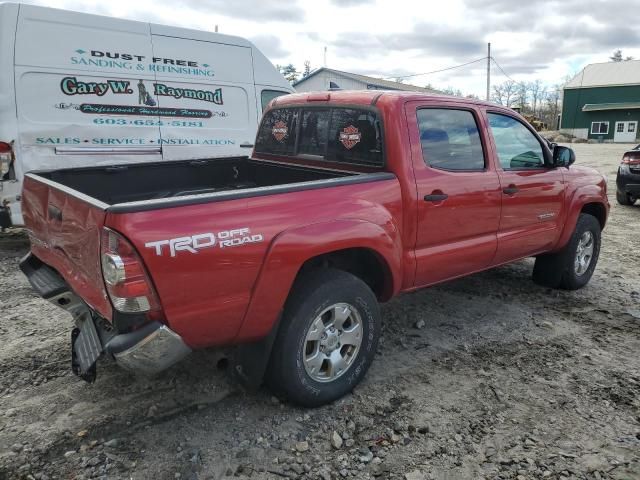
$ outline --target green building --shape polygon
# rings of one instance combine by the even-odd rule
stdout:
[[[581,138],[616,142],[639,143],[638,127],[640,122],[640,60],[633,61],[611,62],[588,65],[564,87],[562,112],[560,123],[560,130]]]

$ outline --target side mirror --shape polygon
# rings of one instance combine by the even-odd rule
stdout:
[[[575,162],[575,153],[571,148],[558,145],[555,145],[553,151],[553,163],[554,167],[567,167],[567,168]]]

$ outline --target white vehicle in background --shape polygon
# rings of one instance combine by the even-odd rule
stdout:
[[[263,108],[271,99],[295,91],[263,54],[250,42],[239,37],[21,4],[0,3],[0,228],[23,224],[20,203],[22,180],[27,171],[89,166],[208,158],[220,156],[245,156],[250,154]]]

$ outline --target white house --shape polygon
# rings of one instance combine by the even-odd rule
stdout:
[[[293,83],[293,87],[299,92],[319,91],[335,89],[352,90],[390,90],[413,91],[427,93],[440,93],[435,90],[397,82],[341,71],[323,67],[312,72],[307,76]]]

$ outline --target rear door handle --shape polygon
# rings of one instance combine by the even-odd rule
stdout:
[[[508,187],[503,189],[503,193],[509,195],[513,195],[519,191],[519,190],[516,186],[512,185]]]
[[[449,195],[445,194],[429,194],[431,195],[426,195],[424,196],[424,200],[430,202],[439,202],[447,199]]]

